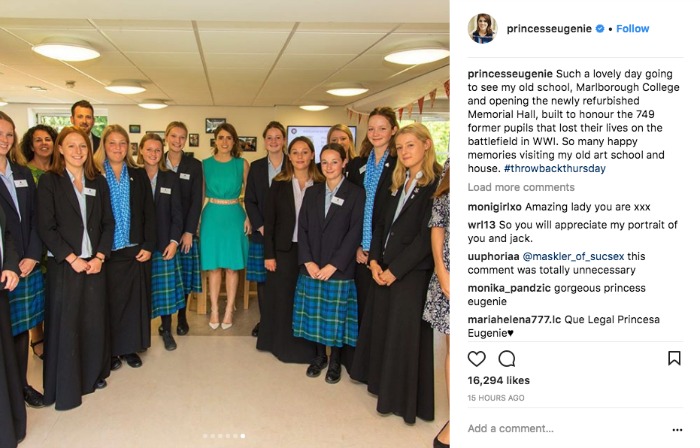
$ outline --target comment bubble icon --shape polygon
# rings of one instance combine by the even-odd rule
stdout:
[[[515,356],[513,352],[509,350],[503,350],[499,355],[499,362],[502,366],[507,367],[514,367],[515,365]]]

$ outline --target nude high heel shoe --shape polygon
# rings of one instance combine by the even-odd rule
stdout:
[[[212,309],[211,314],[209,325],[212,330],[216,330],[219,326],[220,324],[218,321],[219,317],[218,312],[218,308],[216,309]],[[216,317],[217,322],[212,322],[213,318]]]
[[[227,330],[232,327],[233,323],[232,324],[232,319],[233,313],[235,308],[231,309],[227,309],[225,312],[224,319],[223,323],[221,323],[221,326],[223,330]],[[230,323],[225,322],[228,320]]]

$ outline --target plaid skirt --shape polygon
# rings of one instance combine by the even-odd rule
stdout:
[[[248,281],[252,281],[260,283],[264,283],[266,280],[266,270],[264,266],[264,246],[263,244],[251,241],[249,245],[248,257],[246,269],[246,278]]]
[[[192,292],[197,293],[202,293],[202,284],[200,266],[199,239],[195,237],[190,251],[186,254],[180,249],[178,250],[178,254],[180,265],[182,282],[185,296]]]
[[[9,292],[12,332],[13,336],[20,334],[34,327],[44,320],[44,282],[43,275],[38,265],[26,278],[20,278],[18,285],[13,291]]]
[[[358,334],[358,317],[357,294],[354,280],[332,280],[322,281],[314,279],[304,274],[300,274],[298,278],[294,297],[293,320],[293,335],[331,347],[341,347],[345,345],[355,346]]]
[[[152,257],[152,270],[151,285],[152,303],[151,318],[173,314],[180,309],[185,307],[185,297],[181,273],[180,261],[177,255],[169,260],[164,260],[162,252],[154,251]]]

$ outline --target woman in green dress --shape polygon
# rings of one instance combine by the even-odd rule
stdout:
[[[248,250],[248,236],[251,230],[250,222],[240,201],[239,197],[244,190],[250,164],[241,157],[238,135],[234,127],[229,122],[216,127],[214,155],[203,161],[205,204],[202,214],[200,231],[201,239],[201,269],[208,272],[211,309],[210,327],[215,330],[221,325],[222,329],[226,330],[232,327],[235,295],[237,289],[239,270],[245,269]],[[222,268],[225,272],[227,297],[226,308],[223,320],[220,325],[218,306],[218,298],[221,287]]]

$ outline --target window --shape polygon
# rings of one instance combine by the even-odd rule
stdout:
[[[400,127],[416,122],[420,122],[427,127],[431,134],[435,148],[438,162],[443,166],[449,155],[450,120],[441,115],[424,114],[422,115],[412,115],[417,119],[404,119],[399,122]]]
[[[58,133],[65,127],[71,125],[70,120],[70,108],[67,112],[61,111],[44,111],[36,113],[36,124],[44,124],[53,127]],[[101,136],[104,129],[108,123],[108,118],[106,114],[104,115],[95,115],[95,123],[92,130],[92,133],[97,136]]]

